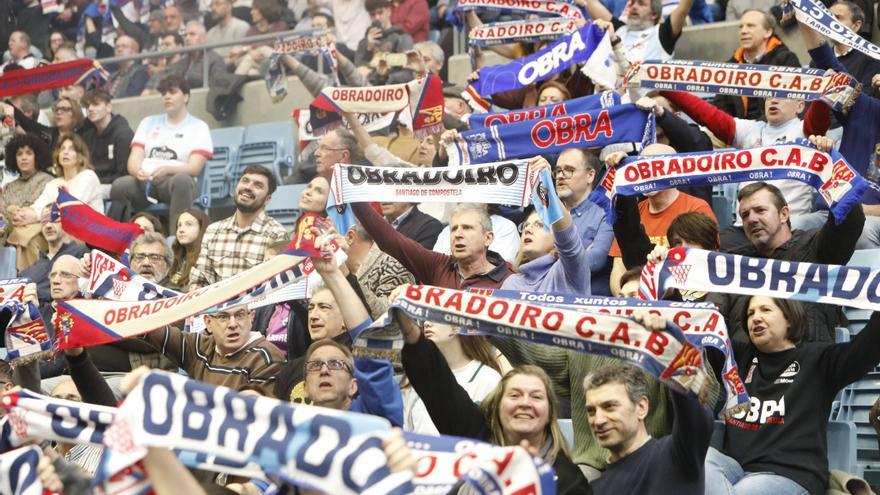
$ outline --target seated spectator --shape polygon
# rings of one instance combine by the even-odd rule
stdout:
[[[54,178],[46,172],[52,164],[52,156],[46,144],[40,139],[28,134],[20,134],[13,137],[5,146],[6,168],[18,174],[18,178],[9,183],[3,188],[1,197],[5,206],[5,219],[17,228],[8,236],[7,243],[17,248],[17,270],[21,271],[38,258],[40,252],[46,250],[46,246],[40,243],[38,217],[31,217],[29,208],[40,196],[46,185]]]
[[[829,39],[831,45],[838,60],[856,80],[862,83],[862,91],[875,97],[880,97],[880,92],[876,86],[872,84],[872,78],[880,72],[880,61],[846,45]],[[846,0],[838,0],[828,8],[835,17],[839,23],[855,32],[860,32],[865,22],[865,12],[854,2]]]
[[[681,192],[675,188],[671,188],[644,194],[648,198],[638,203],[638,210],[642,225],[651,242],[658,245],[666,245],[667,241],[666,237],[668,228],[672,221],[682,213],[695,212],[702,213],[717,222],[714,213],[711,208],[705,201]],[[613,258],[611,277],[611,292],[616,294],[619,290],[618,282],[623,274],[629,267],[625,266],[619,240],[616,238],[609,253]],[[651,144],[642,151],[641,156],[669,154],[677,153],[674,149],[666,145],[658,144]],[[615,166],[626,156],[623,152],[613,152],[606,157],[606,166]]]
[[[413,48],[418,51],[422,58],[422,61],[427,71],[433,74],[440,76],[445,79],[441,74],[445,64],[446,57],[441,46],[435,42],[431,41],[422,41],[415,44]]]
[[[355,274],[362,291],[366,299],[371,314],[376,317],[385,313],[390,303],[389,297],[394,289],[398,286],[415,282],[413,276],[396,260],[380,249],[361,225],[356,224],[348,232],[346,236],[348,247],[346,262],[349,272]]]
[[[187,109],[190,96],[190,87],[185,78],[173,75],[163,80],[158,89],[161,94],[165,113],[144,118],[139,125],[133,139],[127,167],[129,175],[116,179],[112,184],[110,196],[114,204],[113,217],[122,220],[127,220],[130,216],[126,211],[140,210],[149,206],[151,197],[170,204],[169,225],[175,225],[180,212],[191,206],[196,197],[195,177],[200,175],[206,159],[213,157],[213,144],[208,124],[190,114]]]
[[[405,342],[401,357],[406,376],[422,400],[440,434],[472,438],[501,445],[519,445],[523,442],[537,451],[544,461],[552,465],[556,472],[557,494],[591,493],[590,484],[569,457],[567,443],[557,423],[557,400],[548,376],[542,369],[534,366],[519,366],[508,372],[480,405],[475,404],[457,380],[437,346],[425,336],[418,326],[404,312],[396,312],[397,320],[401,326]]]
[[[607,256],[614,237],[611,225],[607,222],[604,210],[588,199],[590,193],[601,169],[601,165],[596,154],[583,149],[566,149],[558,156],[555,169],[555,184],[557,195],[569,213],[581,236],[581,243],[588,256],[591,275],[591,293],[595,295],[611,295],[609,282],[611,267]]]
[[[61,48],[65,46],[69,47],[73,47],[73,42],[66,38],[65,34],[61,31],[55,30],[50,34],[48,47],[45,56],[45,58],[53,63],[56,63],[56,55]]]
[[[63,88],[59,98],[52,107],[51,126],[46,126],[27,116],[17,108],[13,107],[15,121],[18,126],[29,134],[34,134],[53,148],[57,146],[60,134],[81,133],[85,113],[82,107],[81,98],[84,94],[84,88],[77,84]]]
[[[270,394],[277,375],[284,362],[284,356],[258,332],[252,331],[253,312],[248,310],[246,306],[237,306],[204,316],[207,328],[205,332],[188,333],[171,326],[148,333],[143,338],[155,346],[174,363],[184,369],[190,377],[212,385],[224,386],[236,389],[246,385],[256,387],[265,394]]]
[[[706,460],[706,493],[710,495],[734,493],[825,493],[828,488],[828,448],[825,440],[828,420],[833,402],[841,388],[858,380],[874,368],[880,358],[880,335],[878,315],[874,313],[867,325],[848,343],[806,343],[807,316],[800,301],[754,296],[749,298],[739,314],[740,323],[748,330],[748,342],[734,342],[736,359],[741,379],[750,398],[750,409],[727,419],[722,449],[710,448]]]
[[[428,37],[430,18],[429,6],[427,0],[393,0],[391,12],[391,24],[398,27],[411,36],[412,40],[417,43],[426,41]]]
[[[212,50],[207,51],[206,61],[204,51],[196,50],[187,53],[172,67],[171,71],[184,75],[192,88],[207,87],[207,83],[221,76],[226,73],[225,65],[222,57],[218,55]],[[206,44],[206,34],[204,25],[197,21],[191,21],[186,24],[184,39],[186,47],[193,47]],[[209,81],[204,81],[204,63],[208,64]]]
[[[145,212],[140,212],[133,216],[130,221],[139,225],[143,228],[144,232],[150,232],[157,233],[165,238],[166,232],[160,219],[151,213]]]
[[[239,40],[245,38],[250,27],[246,22],[233,16],[232,11],[233,0],[213,0],[210,2],[211,8],[211,17],[215,24],[208,31],[205,37],[205,42],[210,43],[227,42]],[[224,58],[228,56],[233,47],[231,46],[215,48],[214,50],[220,57]]]
[[[60,256],[67,255],[79,258],[86,254],[88,250],[84,245],[71,239],[62,229],[60,217],[51,215],[52,206],[46,206],[42,212],[40,232],[47,245],[47,249],[39,253],[38,259],[20,274],[22,278],[26,278],[36,284],[38,301],[42,304],[51,301],[49,274],[54,263]]]
[[[390,0],[366,0],[365,6],[373,23],[367,31],[366,36],[358,44],[354,61],[357,66],[368,66],[376,53],[404,53],[413,48],[413,38],[398,26],[392,24],[391,16],[392,12]]]
[[[99,181],[91,164],[86,146],[82,139],[73,134],[63,134],[59,139],[59,144],[53,152],[53,160],[61,170],[61,176],[46,183],[41,193],[29,206],[19,208],[13,218],[14,229],[10,239],[15,239],[16,246],[25,246],[19,253],[17,264],[22,271],[37,260],[39,251],[46,249],[45,239],[39,238],[41,213],[43,208],[56,202],[59,188],[64,188],[72,195],[98,212],[103,214],[103,203],[99,189]]]
[[[314,153],[316,165],[315,174],[324,177],[329,180],[333,172],[333,168],[336,163],[358,163],[362,161],[362,154],[355,135],[349,130],[341,127],[328,132],[319,139],[317,148]],[[310,180],[313,176],[307,178]]]
[[[159,47],[159,40],[164,32],[164,18],[162,10],[157,10],[150,12],[145,27],[144,24],[134,22],[127,17],[123,11],[122,6],[116,4],[109,6],[114,20],[118,26],[118,31],[135,39],[144,52],[149,52],[156,51]],[[145,62],[149,67],[149,63]]]
[[[493,240],[492,221],[483,205],[461,203],[453,210],[450,225],[451,238],[450,242],[451,256],[431,251],[396,230],[366,203],[353,203],[352,208],[360,223],[382,250],[395,258],[423,284],[459,289],[472,286],[498,288],[511,273],[506,262],[495,253],[488,250]]]
[[[235,65],[235,74],[244,75],[253,75],[257,76],[265,73],[265,63],[273,51],[271,42],[261,42],[253,45],[237,47],[231,50],[225,62]],[[282,10],[280,4],[275,0],[254,0],[251,10],[251,15],[253,23],[246,33],[246,37],[285,31],[289,28],[286,23],[282,21]]]
[[[40,62],[40,58],[34,55],[31,51],[31,38],[25,31],[15,31],[10,35],[8,44],[9,46],[8,52],[10,56],[9,60],[0,65],[0,73],[5,72],[6,68],[13,64],[23,69],[31,69],[37,67]]]
[[[244,170],[234,192],[235,213],[226,219],[211,223],[205,232],[198,260],[190,276],[190,282],[192,289],[209,285],[239,273],[263,262],[266,248],[274,242],[287,238],[288,234],[282,225],[266,214],[265,208],[277,186],[276,178],[273,172],[263,166],[251,165]]]
[[[105,90],[101,89],[93,89],[86,94],[85,101],[87,106],[88,116],[87,120],[83,125],[80,135],[88,145],[91,159],[101,183],[101,190],[103,199],[109,199],[111,186],[113,181],[127,174],[127,164],[130,153],[130,147],[134,133],[125,117],[119,114],[114,114],[111,95]]]
[[[162,80],[173,73],[182,73],[186,70],[183,61],[184,53],[178,53],[169,56],[156,58],[153,65],[148,66],[148,70],[151,74],[143,91],[142,95],[158,94],[158,86]],[[158,50],[164,51],[183,48],[185,44],[183,37],[179,34],[175,33],[161,34],[158,45]]]
[[[177,33],[183,36],[185,27],[184,28],[183,17],[178,7],[170,6],[163,9],[164,29],[164,33]]]
[[[649,377],[639,369],[621,363],[601,368],[589,375],[583,382],[586,396],[586,408],[590,427],[599,444],[610,451],[609,463],[601,477],[591,483],[594,494],[645,493],[668,493],[702,495],[709,486],[704,479],[704,463],[713,430],[712,413],[695,398],[670,390],[674,414],[671,434],[655,440],[647,431],[645,420],[654,404],[650,403],[648,388]],[[667,326],[665,318],[644,313],[635,317],[653,332],[663,332]]]
[[[329,0],[305,0],[305,6],[302,11],[298,11],[294,5],[294,13],[300,17],[294,28],[295,31],[308,31],[312,29],[327,29],[326,25],[321,26],[315,24],[314,16],[318,15],[333,19],[333,13],[329,5]],[[316,21],[320,24],[322,21]],[[302,2],[298,5],[302,6]]]
[[[612,23],[629,62],[634,63],[646,60],[667,60],[672,59],[676,42],[679,38],[694,0],[682,0],[668,17],[662,18],[662,2],[658,0],[630,0],[627,4],[629,11],[625,21],[614,17],[599,0],[577,0],[577,4],[585,8],[593,19],[608,21]]]
[[[177,225],[175,231],[175,238],[171,246],[173,254],[173,261],[171,267],[170,288],[188,289],[190,285],[189,281],[191,272],[195,268],[201,248],[203,236],[210,222],[206,214],[196,207],[184,211],[178,216]]]
[[[495,389],[501,379],[501,369],[492,349],[484,336],[463,336],[459,333],[461,329],[447,324],[425,321],[423,325],[425,338],[432,341],[443,356],[457,382],[467,393],[472,402],[479,404]],[[423,402],[408,381],[403,381],[401,385],[404,405],[404,427],[406,431],[434,435],[440,435]]]
[[[733,63],[758,64],[766,65],[800,67],[801,65],[796,54],[791,51],[775,34],[776,21],[772,14],[760,10],[748,9],[740,16],[739,47],[728,62]],[[763,120],[765,116],[764,107],[764,99],[725,95],[716,95],[713,100],[713,104],[731,116],[743,119]]]
[[[108,91],[113,98],[119,98],[139,96],[145,87],[149,77],[146,67],[137,59],[118,63],[116,70],[112,72],[108,81]],[[140,47],[137,41],[129,36],[123,35],[116,38],[114,56],[119,57],[134,55],[140,53]]]

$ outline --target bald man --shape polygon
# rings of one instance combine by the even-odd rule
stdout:
[[[203,70],[204,59],[202,51],[198,50],[187,54],[169,68],[169,72],[173,72],[184,76],[192,88],[204,87]],[[190,47],[206,44],[206,31],[204,25],[197,21],[191,21],[186,24],[183,36],[185,46]],[[221,77],[226,73],[225,63],[222,57],[210,49],[207,53],[209,80]]]
[[[101,456],[104,448],[87,444],[77,444],[58,442],[55,448],[62,457],[67,461],[77,465],[86,473],[93,476],[99,464]],[[78,402],[82,402],[82,397],[72,379],[65,379],[56,385],[50,393],[53,398]]]
[[[675,188],[644,193],[647,199],[639,203],[637,207],[640,222],[652,244],[668,246],[666,235],[669,226],[675,218],[684,213],[697,212],[704,214],[717,222],[711,207],[706,201],[684,193]],[[621,217],[615,225],[615,239],[609,254],[614,258],[610,280],[611,292],[617,294],[620,290],[620,278],[630,266],[625,265],[619,243],[621,239],[625,237],[624,241],[633,238],[640,225],[634,221],[627,222],[627,208],[635,201],[634,197],[619,196],[616,207]],[[643,149],[641,156],[676,154],[676,150],[669,145],[654,143]],[[606,166],[617,166],[626,155],[622,152],[613,152],[606,157]],[[644,263],[643,259],[638,263]]]

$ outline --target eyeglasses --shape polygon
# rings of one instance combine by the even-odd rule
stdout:
[[[56,272],[51,272],[49,275],[49,280],[52,280],[56,278],[60,277],[64,280],[69,280],[67,281],[75,280],[79,278],[79,276],[70,272],[62,271],[58,271]]]
[[[325,145],[319,145],[316,150],[317,151],[321,151],[322,153],[330,151],[344,151],[348,148],[331,148]]]
[[[53,112],[56,113],[70,113],[74,112],[72,107],[63,106],[65,107],[59,106],[53,108]]]
[[[326,361],[318,360],[306,361],[305,366],[306,373],[313,372],[320,372],[325,364],[330,371],[346,370],[350,374],[352,373],[352,369],[348,363],[342,360],[336,359],[331,359]]]
[[[235,313],[231,315],[223,312],[210,315],[212,319],[222,324],[228,323],[232,317],[236,319],[234,320],[241,321],[245,320],[248,316],[249,312],[246,310],[240,310]]]
[[[571,167],[558,167],[555,172],[555,176],[565,178],[571,178],[576,171],[576,169]]]
[[[131,262],[141,262],[148,258],[151,263],[157,263],[165,261],[165,257],[161,254],[149,253],[138,253],[131,256]]]
[[[539,220],[535,220],[531,222],[525,222],[519,225],[518,229],[520,233],[531,227],[533,227],[538,230],[545,230],[545,224]]]

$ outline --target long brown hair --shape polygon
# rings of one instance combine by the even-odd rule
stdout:
[[[172,282],[182,289],[189,285],[189,276],[192,269],[195,265],[200,253],[202,238],[210,221],[207,215],[201,210],[197,208],[190,208],[185,210],[178,216],[178,220],[183,213],[187,213],[195,217],[199,224],[199,234],[196,240],[188,246],[181,245],[176,237],[177,225],[174,226],[175,237],[172,244],[173,260],[171,270]]]
[[[561,452],[569,456],[567,442],[558,425],[558,401],[548,375],[542,368],[532,365],[520,365],[509,371],[501,380],[492,392],[488,394],[481,404],[481,408],[485,417],[489,424],[493,443],[503,446],[508,445],[500,417],[500,404],[510,379],[518,375],[534,376],[540,379],[545,387],[548,404],[548,422],[545,428],[545,436],[551,439],[552,443],[549,452],[543,459],[551,465]],[[535,446],[539,450],[544,446]]]
[[[63,172],[59,163],[60,150],[62,145],[67,141],[71,142],[75,151],[81,160],[80,171],[85,170],[94,170],[94,166],[91,162],[88,148],[84,141],[78,135],[71,133],[63,133],[58,138],[52,153],[53,162],[58,168],[58,172],[63,178]]]

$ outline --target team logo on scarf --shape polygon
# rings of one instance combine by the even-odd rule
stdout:
[[[37,305],[33,302],[23,303],[24,289],[31,281],[27,279],[11,279],[9,280],[0,280],[0,328],[4,329],[4,341],[7,351],[8,359],[16,366],[25,364],[34,360],[46,357],[53,344],[52,339],[43,322]]]
[[[515,60],[506,64],[484,67],[479,70],[478,79],[472,81],[462,96],[473,108],[488,111],[491,105],[485,98],[496,93],[518,89],[546,79],[568,68],[573,64],[588,62],[593,55],[606,33],[591,23],[587,23],[584,27],[553,43],[531,56]],[[605,57],[604,53],[599,55]]]
[[[96,211],[64,190],[59,188],[57,202],[60,212],[62,228],[65,232],[76,238],[96,247],[115,253],[120,254],[124,252],[135,238],[143,234],[143,228],[134,223],[117,222]]]
[[[826,76],[824,71],[807,68],[691,61],[661,61],[651,60],[632,66],[626,77],[626,84],[630,87],[720,94],[762,98],[771,97],[802,100],[821,100],[835,110],[849,111],[860,91],[860,83],[848,74],[840,73]]]
[[[108,75],[97,61],[87,58],[37,67],[32,69],[12,71],[3,74],[0,78],[0,97],[6,98],[22,94],[37,93],[41,91],[55,89],[78,84],[91,80],[102,83],[108,79]]]
[[[438,76],[430,74],[425,77],[408,83],[372,87],[327,87],[310,103],[310,119],[314,134],[320,135],[334,128],[342,125],[340,113],[344,112],[363,113],[375,113],[396,112],[408,107],[413,117],[413,135],[419,138],[442,131],[443,107],[442,82]]]
[[[648,144],[654,142],[654,114],[640,110],[632,103],[603,109],[591,110],[579,113],[493,126],[460,133],[455,141],[446,145],[450,166],[467,165],[556,153],[571,147],[585,148],[602,147],[617,143],[637,143]]]
[[[530,19],[486,24],[472,28],[468,37],[468,43],[472,46],[478,46],[482,47],[515,42],[529,43],[556,39],[563,35],[567,35],[578,29],[576,19],[543,18],[539,19]]]
[[[880,307],[880,270],[873,270],[863,267],[851,267],[748,257],[688,248],[673,248],[669,252],[665,261],[659,264],[648,263],[643,270],[639,294],[644,299],[655,299],[669,288],[685,288],[710,292],[727,293],[751,296],[757,295],[815,303],[829,304],[877,311]]]
[[[805,183],[815,188],[826,203],[838,224],[847,216],[852,207],[857,205],[868,184],[835,149],[827,153],[815,149],[807,140],[799,139],[792,143],[739,150],[631,157],[627,158],[617,167],[611,167],[588,199],[605,208],[608,221],[613,224],[615,217],[613,199],[616,194],[629,196],[681,186],[709,186],[728,183],[791,179]]]
[[[784,17],[788,18],[793,15],[802,23],[820,34],[837,42],[857,50],[880,61],[880,48],[842,24],[822,3],[814,0],[792,0],[784,4]]]
[[[471,114],[469,121],[471,129],[478,129],[493,126],[566,115],[571,115],[593,110],[615,106],[621,103],[620,95],[615,92],[609,91],[598,94],[586,96],[553,104],[530,108],[519,109],[505,112]]]

